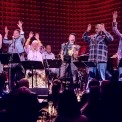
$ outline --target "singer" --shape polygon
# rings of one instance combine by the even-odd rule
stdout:
[[[9,44],[8,49],[8,53],[15,54],[13,53],[17,53],[21,61],[24,60],[24,48],[23,46],[25,42],[23,27],[22,28],[23,23],[22,21],[18,21],[17,27],[18,25],[19,29],[15,29],[13,33],[13,34],[12,38],[14,39],[10,40],[8,38],[8,33],[9,31],[6,25],[5,30],[5,35],[3,41],[3,43],[8,44]],[[12,62],[13,58],[13,54],[11,58],[10,56],[10,60],[11,60],[9,67],[10,65],[10,72],[9,76],[10,74],[10,79],[9,79],[11,83],[10,84],[10,88],[12,89],[14,88],[14,84],[18,82],[16,81],[19,81],[23,76],[24,78],[24,72],[22,67],[18,63],[14,63]]]
[[[24,53],[24,47],[23,46],[25,42],[24,33],[22,25],[23,25],[23,22],[19,21],[18,20],[18,24],[17,24],[19,28],[20,29],[16,29],[14,30],[12,38],[14,38],[12,40],[8,40],[8,33],[9,31],[6,25],[5,30],[5,35],[3,41],[3,43],[9,44],[8,53],[17,53],[21,54]],[[23,61],[23,56],[22,59]]]
[[[89,57],[88,61],[91,62],[95,63],[96,64],[95,66],[97,67],[89,67],[89,81],[93,79],[91,78],[96,78],[96,72],[98,69],[98,73],[100,77],[100,80],[104,80],[106,79],[105,76],[107,66],[107,62],[108,48],[108,43],[114,40],[113,39],[113,38],[111,34],[105,30],[105,28],[104,24],[97,24],[95,27],[95,32],[97,32],[93,35],[91,35],[89,36],[88,34],[91,29],[91,24],[89,24],[86,31],[83,35],[82,37],[84,41],[88,42],[89,44]]]

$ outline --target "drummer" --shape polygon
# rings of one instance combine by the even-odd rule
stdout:
[[[31,45],[30,43],[31,39],[34,35],[33,32],[30,32],[29,35],[29,37],[26,42],[25,47],[25,51],[27,54],[27,60],[35,61],[39,61],[43,62],[42,53],[40,51],[40,46],[42,46],[42,44],[40,40],[39,39],[39,35],[37,32],[35,35],[35,39],[37,40],[32,41]],[[38,74],[38,80],[35,84],[35,82],[32,83],[34,83],[34,87],[43,87],[41,86],[45,84],[41,83],[44,82],[41,80],[45,80],[45,71],[39,70],[35,70],[34,73]],[[27,71],[26,74],[27,77],[29,77],[29,74],[33,74],[29,71]],[[31,83],[33,82],[30,82],[29,86],[31,87]],[[37,80],[36,78],[35,80]]]

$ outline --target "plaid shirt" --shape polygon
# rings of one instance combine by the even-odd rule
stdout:
[[[95,63],[100,62],[107,62],[108,48],[108,43],[114,40],[113,39],[113,38],[111,34],[106,31],[104,32],[103,32],[100,34],[95,34],[90,36],[89,37],[88,32],[86,32],[84,33],[82,39],[83,37],[83,40],[89,43],[89,57],[88,61],[91,62],[97,62]]]
[[[113,22],[112,24],[114,33],[118,36],[120,40],[119,43],[118,49],[117,53],[119,61],[122,57],[122,35],[119,31],[117,27],[117,22]]]

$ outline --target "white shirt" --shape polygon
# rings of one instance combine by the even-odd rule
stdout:
[[[43,59],[53,59],[51,60],[55,59],[55,55],[51,52],[52,53],[47,53],[46,50],[43,54]]]
[[[27,59],[33,61],[42,61],[43,63],[43,60],[41,52],[38,50],[33,50],[35,51],[31,50],[30,46],[29,45],[27,49],[25,49],[25,51],[27,54]]]

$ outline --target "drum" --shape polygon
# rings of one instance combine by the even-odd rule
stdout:
[[[29,88],[32,88],[32,78],[33,76],[33,88],[47,88],[48,86],[48,84],[47,79],[45,74],[45,70],[33,70],[33,75],[32,75],[32,71],[31,70],[27,70],[26,73],[26,77],[29,81]]]

